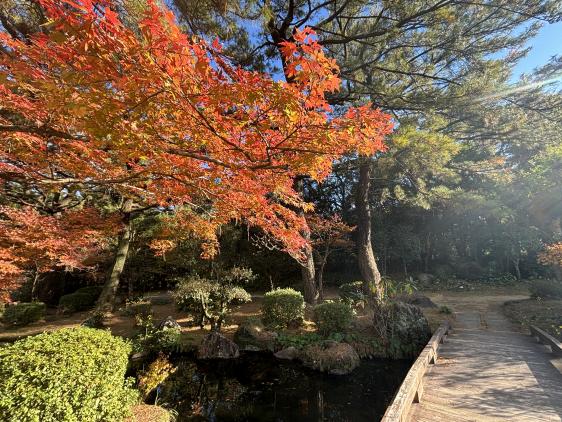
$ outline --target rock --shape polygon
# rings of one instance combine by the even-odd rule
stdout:
[[[158,330],[173,329],[181,329],[180,325],[179,324],[175,319],[170,316],[168,316],[159,323],[157,327]]]
[[[427,320],[419,307],[414,305],[398,301],[384,303],[374,309],[374,327],[379,334],[384,337],[388,346],[387,354],[391,357],[396,358],[407,358],[416,357],[423,348],[424,348],[431,336],[431,331]]]
[[[425,308],[437,308],[437,305],[428,297],[419,292],[415,292],[412,294],[405,294],[397,296],[395,300],[417,306]]]
[[[417,276],[417,278],[421,283],[426,285],[431,283],[431,282],[434,278],[434,276],[430,274],[424,273],[418,273]]]
[[[324,341],[326,342],[315,343],[308,346],[302,352],[301,357],[303,364],[309,368],[336,375],[343,375],[351,373],[360,363],[359,356],[352,346],[346,343],[340,343],[332,341]]]
[[[254,319],[248,319],[241,324],[234,335],[234,340],[241,350],[248,351],[264,351],[262,350],[274,351],[275,348],[275,344],[278,334],[274,332],[266,330],[261,321]]]
[[[291,346],[288,347],[283,349],[275,353],[274,356],[279,359],[288,360],[293,360],[298,358],[299,356],[299,351],[295,347]]]
[[[198,359],[227,359],[239,357],[239,348],[235,343],[219,333],[214,331],[204,337],[198,349],[197,354]]]
[[[140,352],[135,353],[131,356],[131,360],[134,361],[142,360],[148,356],[148,353],[144,351],[142,351]]]

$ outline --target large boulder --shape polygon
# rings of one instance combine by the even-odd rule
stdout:
[[[326,341],[312,344],[304,348],[300,357],[304,365],[312,369],[336,375],[343,375],[351,373],[360,363],[360,357],[350,344],[344,343],[340,343],[333,341]]]
[[[254,319],[248,319],[240,325],[234,335],[234,340],[241,350],[248,351],[274,351],[278,333],[266,330],[263,324],[260,320]]]
[[[197,355],[198,359],[227,359],[239,357],[239,348],[234,342],[217,332],[214,331],[204,337],[198,348]]]
[[[374,326],[379,335],[387,342],[387,352],[390,357],[399,358],[407,358],[416,357],[423,348],[424,348],[431,336],[431,330],[428,322],[420,308],[414,305],[398,301],[379,304],[374,310]]]

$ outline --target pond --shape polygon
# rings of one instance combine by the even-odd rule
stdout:
[[[160,389],[158,403],[178,411],[177,422],[194,421],[232,422],[236,421],[315,422],[322,421],[355,422],[380,420],[411,365],[408,360],[366,360],[348,376],[329,375],[309,370],[296,363],[278,360],[267,354],[247,353],[232,361],[197,362],[184,357],[176,360],[177,370]]]

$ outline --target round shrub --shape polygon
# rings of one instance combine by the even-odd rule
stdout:
[[[341,284],[338,289],[339,296],[343,301],[355,306],[366,301],[366,297],[363,291],[363,281],[356,281],[354,282]]]
[[[291,288],[277,289],[267,292],[264,296],[264,300],[262,308],[262,321],[268,326],[276,328],[282,328],[294,325],[300,325],[304,319],[304,299],[301,293]]]
[[[95,304],[101,293],[103,286],[87,286],[77,290],[73,293],[61,296],[59,303],[59,310],[65,313],[69,313],[87,310],[92,308]]]
[[[354,314],[349,304],[342,302],[327,301],[316,306],[314,310],[314,319],[319,332],[324,335],[328,335],[332,333],[341,333],[346,331],[349,327],[353,319]]]
[[[535,298],[552,299],[562,299],[562,283],[556,281],[548,280],[533,280],[530,284],[529,288],[531,295],[531,297]]]
[[[106,331],[83,327],[71,329],[63,329],[26,338],[0,348],[0,420],[8,420],[24,422],[75,422],[88,421],[121,422],[125,417],[130,415],[130,407],[137,401],[137,392],[131,388],[133,380],[125,378],[131,346],[121,338],[115,337]]]
[[[39,320],[43,318],[45,314],[46,306],[43,302],[31,302],[29,303],[20,303],[7,306],[4,310],[2,317],[4,324],[23,326]]]

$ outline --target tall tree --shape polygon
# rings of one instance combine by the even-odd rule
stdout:
[[[281,243],[291,254],[304,256],[308,246],[306,222],[299,210],[309,208],[292,185],[296,176],[306,175],[320,181],[330,172],[332,160],[352,151],[368,155],[382,148],[383,137],[393,128],[387,115],[367,105],[339,113],[326,103],[325,94],[339,88],[336,63],[325,56],[312,31],[295,31],[291,40],[280,42],[288,82],[275,81],[270,77],[235,66],[222,55],[220,44],[191,39],[180,30],[172,15],[150,2],[137,31],[124,25],[111,8],[113,2],[42,0],[41,4],[50,24],[49,33],[37,33],[24,41],[0,33],[2,52],[0,59],[0,133],[3,138],[1,157],[5,187],[15,182],[39,186],[80,185],[84,194],[100,186],[110,187],[128,205],[132,201],[140,208],[157,206],[181,208],[183,229],[195,233],[205,240],[208,255],[214,255],[217,242],[216,228],[233,220],[241,220],[251,226],[258,226]],[[115,291],[115,277],[110,277],[106,291]],[[121,264],[116,259],[115,272],[120,273]],[[120,248],[125,256],[126,242],[124,238]],[[127,206],[124,215],[134,210]]]

